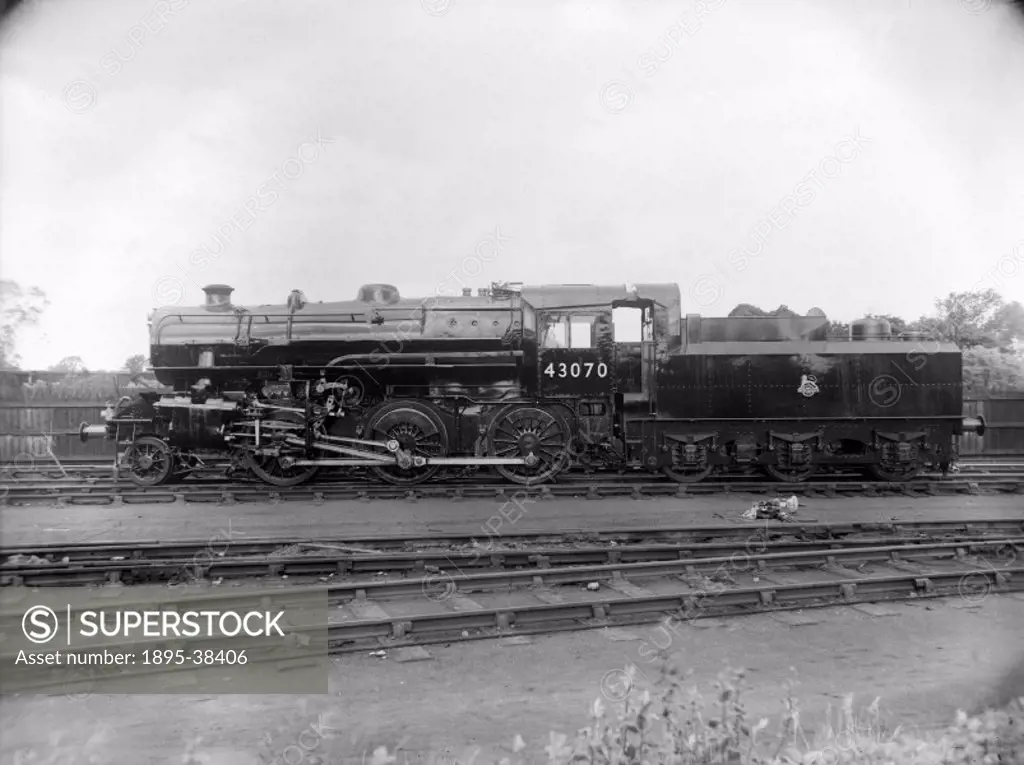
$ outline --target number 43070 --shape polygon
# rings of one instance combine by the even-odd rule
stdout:
[[[608,374],[608,366],[603,362],[595,364],[591,362],[573,363],[569,365],[562,363],[557,364],[557,372],[555,363],[549,363],[542,373],[552,378],[565,378],[569,377],[574,378],[588,378],[594,375],[599,378],[605,378]]]

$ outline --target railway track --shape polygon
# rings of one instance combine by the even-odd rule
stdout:
[[[665,561],[722,556],[747,556],[751,551],[781,553],[864,548],[897,542],[910,546],[988,544],[996,533],[1014,554],[1024,543],[1024,521],[988,521],[981,524],[933,523],[882,527],[872,524],[839,527],[827,525],[716,527],[621,531],[553,535],[548,532],[499,539],[499,544],[481,545],[476,539],[460,537],[383,538],[359,540],[255,540],[224,545],[224,550],[213,550],[210,542],[145,542],[9,547],[0,550],[0,585],[59,586],[112,583],[130,584],[267,577],[347,577],[358,574],[383,575],[499,569],[504,570]]]
[[[11,489],[0,501],[5,506],[24,506],[43,503],[67,505],[107,505],[172,503],[179,502],[232,504],[242,502],[260,503],[285,501],[318,503],[343,500],[495,499],[504,502],[512,497],[597,499],[631,497],[636,499],[698,496],[728,493],[768,495],[787,494],[810,496],[949,495],[990,493],[1024,493],[1023,476],[910,481],[898,483],[839,479],[793,483],[768,481],[716,482],[680,485],[669,482],[582,482],[525,487],[506,484],[482,484],[466,485],[436,484],[407,489],[362,484],[324,485],[281,490],[263,486],[240,486],[222,487],[184,486],[133,491],[83,488],[30,491]]]
[[[997,493],[1024,493],[1024,472],[1000,474],[972,474],[959,477],[924,477],[902,482],[869,481],[855,476],[838,476],[795,483],[743,478],[729,481],[704,481],[693,484],[678,484],[669,480],[651,480],[650,476],[579,477],[573,480],[527,487],[506,483],[476,483],[466,480],[424,484],[411,488],[338,480],[282,489],[260,483],[234,483],[194,481],[155,487],[139,487],[132,484],[70,483],[54,482],[6,485],[0,489],[0,504],[18,506],[43,502],[63,504],[143,504],[179,502],[216,503],[297,501],[320,502],[332,500],[445,498],[450,499],[529,497],[574,498],[585,497],[589,499],[630,496],[637,498],[718,494],[732,492],[762,494],[834,495],[841,494],[871,496],[882,494],[976,494],[985,491]]]
[[[128,484],[127,479],[114,478],[115,468],[113,460],[99,461],[74,460],[57,465],[52,463],[24,465],[14,461],[2,467],[3,480],[11,483],[48,484],[52,482],[83,483],[90,485],[103,484],[117,485]],[[968,458],[957,463],[960,474],[992,474],[1019,473],[1024,472],[1024,457],[1007,457],[996,459]],[[208,468],[197,474],[209,481],[218,480],[218,475],[228,466],[227,462],[211,462]],[[342,480],[328,468],[324,470],[321,476],[310,483],[327,482]],[[219,482],[234,486],[240,482],[261,483],[255,478],[238,478],[227,481],[220,475]],[[562,480],[571,479],[575,476],[565,476]]]
[[[957,596],[969,607],[994,594],[1024,592],[1024,566],[1018,565],[1016,550],[1022,540],[1018,538],[923,543],[919,540],[874,546],[845,545],[830,549],[746,553],[742,560],[722,555],[643,562],[629,562],[448,574],[441,587],[427,577],[392,581],[351,581],[327,586],[328,615],[322,623],[292,628],[297,640],[317,633],[325,636],[324,650],[331,654],[409,648],[434,644],[661,622],[662,627],[676,631],[700,619],[764,613],[791,624],[806,623],[807,617],[792,611],[838,605],[854,606],[878,614],[876,603]],[[240,597],[258,600],[272,591],[278,604],[302,597],[309,587],[282,587],[247,596],[225,590],[202,596],[202,606],[215,609],[219,599],[240,607]],[[132,642],[132,650],[180,648],[181,639]],[[128,671],[133,675],[165,673],[176,668],[167,666]],[[118,608],[130,607],[130,591],[118,598]],[[225,637],[212,637],[200,642],[225,646]],[[13,612],[4,616],[4,622],[21,616]],[[104,644],[110,650],[129,647]]]
[[[645,497],[736,492],[834,495],[840,493],[871,495],[879,493],[922,494],[952,494],[988,492],[1024,493],[1024,462],[962,462],[960,472],[944,477],[939,474],[927,474],[909,481],[896,483],[870,480],[851,472],[822,476],[816,480],[788,483],[748,476],[737,476],[691,484],[681,484],[647,474],[627,475],[572,475],[561,477],[558,483],[528,487],[493,480],[492,476],[455,478],[406,488],[328,475],[310,483],[285,489],[273,487],[256,480],[226,480],[221,477],[196,477],[161,486],[143,487],[111,478],[112,465],[77,465],[66,469],[66,476],[42,465],[29,470],[8,468],[5,478],[10,482],[0,487],[0,504],[16,506],[44,502],[67,504],[99,504],[189,502],[261,502],[286,500],[319,502],[329,500],[425,498],[500,498],[504,495],[599,498],[628,496]]]
[[[583,544],[615,544],[698,542],[743,539],[756,535],[772,538],[782,535],[795,538],[820,540],[854,538],[859,535],[879,535],[902,538],[961,538],[985,534],[1024,535],[1024,520],[997,518],[965,521],[947,520],[833,523],[762,521],[724,525],[696,525],[601,529],[597,528],[504,532],[490,540],[511,549],[526,545]],[[93,541],[89,542],[7,546],[0,548],[0,559],[14,555],[35,556],[53,560],[65,558],[76,561],[127,557],[149,559],[192,556],[213,550],[211,540],[143,541],[121,542]],[[333,544],[379,551],[461,549],[479,544],[476,536],[450,533],[433,533],[414,536],[376,535],[331,539],[289,538],[279,537],[233,541],[227,547],[236,555],[267,555],[281,548],[304,544]]]

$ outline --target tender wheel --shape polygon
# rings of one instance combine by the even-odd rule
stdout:
[[[661,470],[670,479],[679,483],[695,483],[703,480],[711,474],[714,469],[713,464],[703,468],[683,464],[682,455],[682,446],[677,444],[673,448],[673,464],[670,466],[663,466]]]
[[[247,451],[241,462],[254,474],[264,482],[281,487],[287,487],[299,485],[311,479],[318,471],[318,466],[284,466],[280,457],[254,454]],[[267,427],[263,429],[269,434],[279,432],[300,436],[303,434],[304,419],[299,413],[278,411],[263,420]],[[292,447],[286,447],[286,457],[298,458],[304,456],[302,450]]]
[[[694,483],[702,481],[712,473],[713,466],[709,466],[703,469],[684,469],[680,470],[669,466],[664,466],[662,469],[663,474],[670,478],[670,479],[679,483]]]
[[[878,480],[890,482],[904,482],[910,480],[920,474],[923,468],[920,464],[915,464],[903,467],[889,468],[879,464],[873,464],[868,467],[869,473]]]
[[[776,465],[766,465],[765,470],[768,475],[778,481],[792,483],[798,483],[807,481],[815,472],[815,467],[811,465],[796,467],[783,467]]]
[[[135,440],[126,451],[122,463],[129,472],[129,479],[138,486],[155,486],[166,482],[171,475],[174,465],[174,458],[167,443],[158,437],[150,436],[143,436]]]
[[[502,458],[527,457],[532,454],[538,460],[532,465],[495,465],[497,472],[509,481],[523,485],[535,485],[551,479],[570,465],[569,447],[571,436],[569,424],[560,414],[542,408],[514,405],[499,412],[492,421],[488,429],[488,451],[491,456]]]
[[[367,434],[370,439],[380,441],[397,440],[400,452],[413,457],[442,457],[447,455],[449,446],[447,430],[443,421],[435,410],[428,405],[417,401],[392,401],[385,404],[376,411],[368,423]],[[405,466],[396,465],[383,467],[372,467],[371,471],[382,480],[395,485],[407,486],[421,483],[430,479],[441,469],[441,465]]]

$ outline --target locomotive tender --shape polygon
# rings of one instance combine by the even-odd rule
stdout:
[[[125,448],[119,462],[136,484],[155,485],[202,467],[204,456],[230,456],[233,465],[279,487],[301,484],[323,467],[363,468],[390,484],[415,485],[445,470],[476,471],[487,467],[519,485],[541,483],[570,468],[660,471],[679,482],[695,482],[721,470],[759,469],[782,481],[801,481],[822,470],[858,466],[885,480],[906,480],[930,465],[946,470],[956,456],[955,437],[966,432],[984,433],[983,419],[962,417],[961,356],[956,345],[892,337],[885,321],[854,321],[849,338],[828,338],[825,316],[711,318],[682,314],[677,284],[523,286],[502,284],[459,296],[404,299],[391,284],[363,285],[354,301],[310,304],[295,290],[284,305],[234,306],[228,285],[208,285],[204,307],[159,309],[150,316],[151,361],[156,378],[174,393],[147,392],[123,398],[105,414],[106,426],[82,425],[82,438],[106,436]]]

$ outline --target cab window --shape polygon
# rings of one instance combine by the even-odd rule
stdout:
[[[615,307],[613,311],[614,343],[641,343],[643,332],[643,314],[639,308],[627,307]]]
[[[541,348],[557,348],[590,349],[595,347],[594,330],[595,317],[586,315],[560,315],[545,317],[543,337],[541,343]]]
[[[651,307],[642,308],[621,306],[613,308],[614,343],[632,343],[649,342],[653,341],[654,319]]]
[[[577,316],[571,318],[570,327],[570,347],[574,349],[589,349],[593,347],[593,317],[583,317]]]
[[[568,317],[562,316],[549,316],[545,318],[543,335],[541,345],[544,348],[564,348],[568,346]]]

